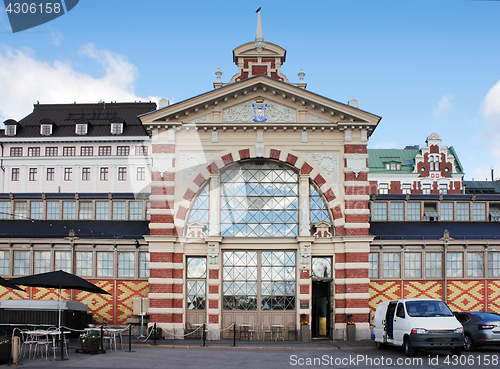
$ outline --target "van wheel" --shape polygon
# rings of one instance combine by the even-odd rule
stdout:
[[[460,356],[462,352],[462,349],[460,348],[452,348],[451,350],[451,354],[454,355]]]
[[[463,347],[465,351],[473,351],[475,350],[475,346],[472,340],[472,338],[467,332],[464,337],[464,345]]]
[[[414,349],[411,344],[410,340],[407,336],[404,341],[403,347],[406,355],[408,357],[412,357],[414,354]]]
[[[378,342],[376,342],[376,346],[378,350],[384,350],[386,348],[385,344]]]

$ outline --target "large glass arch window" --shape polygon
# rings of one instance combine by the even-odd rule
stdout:
[[[313,225],[321,221],[326,221],[324,222],[331,223],[329,212],[322,197],[313,185],[310,185],[310,220]]]
[[[296,237],[298,230],[298,174],[293,170],[276,163],[266,162],[251,162],[232,167],[224,171],[221,175],[221,235],[227,237]]]

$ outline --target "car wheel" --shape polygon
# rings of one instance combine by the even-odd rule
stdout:
[[[414,349],[411,344],[409,337],[405,338],[403,346],[404,348],[405,353],[407,357],[412,357],[414,354]]]
[[[472,340],[472,338],[469,334],[465,334],[464,339],[464,345],[463,347],[465,351],[473,351],[475,350],[475,346]]]
[[[386,345],[385,347],[385,344],[378,342],[376,342],[376,346],[378,350],[382,350],[385,349]]]
[[[454,355],[460,356],[462,352],[462,349],[460,348],[452,348],[451,350],[451,354]]]

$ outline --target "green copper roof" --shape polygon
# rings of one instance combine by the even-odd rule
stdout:
[[[413,158],[421,151],[414,149],[368,149],[368,165],[370,172],[387,172],[408,173],[412,173],[414,169],[414,165]],[[387,170],[385,165],[391,163],[401,164],[401,170]]]

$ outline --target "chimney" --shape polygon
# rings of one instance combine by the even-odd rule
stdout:
[[[359,108],[359,101],[355,99],[351,99],[350,101],[349,99],[348,105],[356,108]]]
[[[161,98],[159,101],[159,104],[158,109],[161,109],[166,107],[170,105],[171,104],[170,100],[169,100],[165,98]]]

